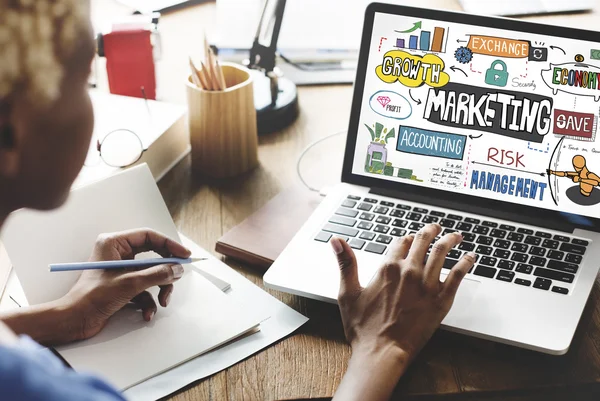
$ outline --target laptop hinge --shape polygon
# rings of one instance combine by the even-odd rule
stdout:
[[[544,219],[537,217],[505,212],[498,210],[493,210],[475,205],[456,202],[446,199],[432,198],[409,193],[377,188],[371,188],[369,192],[373,194],[407,200],[409,201],[442,207],[485,216],[541,227],[553,230],[571,233],[575,230],[576,226],[563,220],[556,220]]]

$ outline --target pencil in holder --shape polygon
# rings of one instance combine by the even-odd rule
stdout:
[[[254,103],[253,82],[250,71],[242,66],[231,63],[224,63],[221,65],[226,84],[226,89],[219,91],[210,91],[199,88],[192,81],[192,77],[188,76],[186,84],[187,89],[188,111],[192,159],[192,168],[195,173],[216,178],[224,178],[237,176],[253,169],[258,165],[258,146],[256,112]]]

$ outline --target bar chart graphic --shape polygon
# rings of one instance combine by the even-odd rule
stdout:
[[[435,27],[433,31],[433,36],[431,31],[423,30],[418,34],[412,34],[405,37],[397,38],[395,47],[403,49],[429,51],[439,53],[445,53],[446,47],[447,28]]]

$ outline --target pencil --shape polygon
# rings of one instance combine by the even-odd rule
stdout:
[[[210,90],[215,90],[216,88],[210,76],[210,72],[209,70],[204,63],[205,62],[201,62],[201,64],[202,70],[201,68],[200,73],[204,78],[207,84],[207,89]]]
[[[194,84],[198,87],[204,89],[206,89],[202,83],[197,70],[190,56],[189,58],[189,63],[191,71],[191,77]]]
[[[218,76],[222,90],[225,90],[227,87],[223,72],[222,68],[219,63],[218,58],[216,58],[215,62]]]
[[[209,86],[205,76],[204,73],[200,70],[196,70],[198,77],[202,84],[204,89],[207,90],[209,90]]]
[[[106,270],[132,268],[139,269],[147,268],[163,264],[181,264],[181,265],[194,263],[200,261],[207,260],[207,258],[189,258],[185,259],[179,258],[154,258],[152,259],[126,260],[105,261],[95,262],[72,263],[54,264],[50,264],[49,268],[51,272],[73,271],[86,270],[95,270],[102,269]]]
[[[209,48],[208,52],[209,56],[208,62],[212,80],[213,80],[213,86],[218,90],[222,90],[225,88],[222,88],[219,80],[218,77],[215,65],[215,58],[214,54],[210,48]]]

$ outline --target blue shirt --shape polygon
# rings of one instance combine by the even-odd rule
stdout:
[[[41,346],[26,336],[21,336],[18,343],[7,346],[0,345],[0,400],[35,401],[120,401],[125,400],[121,394],[105,382],[93,376],[76,372],[68,368],[49,350]]]

